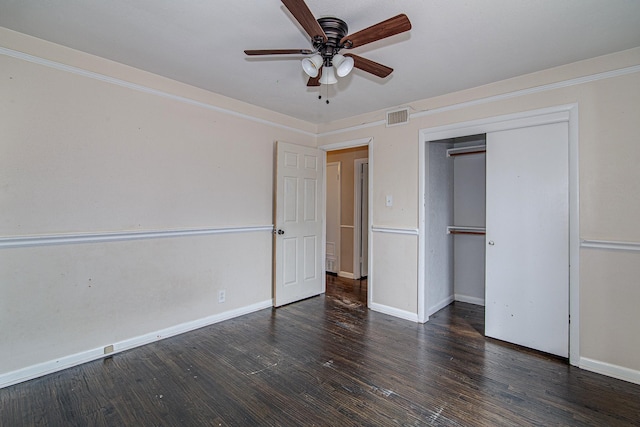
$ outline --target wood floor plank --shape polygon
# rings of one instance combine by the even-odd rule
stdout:
[[[0,390],[0,425],[5,426],[312,426],[396,426],[400,425],[471,426],[619,426],[640,425],[640,386],[594,374],[568,365],[567,360],[484,337],[484,308],[456,302],[432,316],[428,324],[421,325],[367,310],[367,282],[329,277],[326,294],[274,310],[267,309],[204,328]]]

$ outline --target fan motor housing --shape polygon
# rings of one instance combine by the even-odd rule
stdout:
[[[343,47],[340,43],[343,38],[348,34],[348,26],[343,20],[333,17],[324,17],[317,20],[327,37],[327,42],[319,41],[314,41],[314,47],[319,50],[325,61],[325,65],[330,65],[330,62],[334,55]]]
[[[342,20],[338,18],[332,17],[324,17],[317,20],[320,25],[323,29],[328,39],[327,43],[331,43],[337,46],[342,38],[344,38],[348,33],[348,27],[346,23]]]

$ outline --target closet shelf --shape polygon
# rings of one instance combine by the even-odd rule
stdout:
[[[447,226],[447,234],[456,234],[479,235],[485,235],[487,230],[483,227],[457,226]]]
[[[465,155],[477,154],[486,152],[486,145],[475,145],[477,146],[472,146],[448,149],[446,152],[447,153],[447,157],[451,157]]]

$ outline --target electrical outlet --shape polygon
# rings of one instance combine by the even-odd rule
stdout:
[[[218,294],[218,302],[220,303],[224,303],[226,299],[226,291],[224,290],[220,290]]]

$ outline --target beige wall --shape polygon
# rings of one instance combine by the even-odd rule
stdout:
[[[580,239],[640,242],[640,198],[635,197],[640,176],[640,71],[539,89],[534,88],[640,65],[640,48],[431,99],[409,102],[414,117],[404,127],[360,126],[385,119],[382,111],[317,126],[92,56],[0,29],[0,46],[37,57],[0,54],[0,186],[0,296],[0,376],[177,325],[260,304],[271,299],[271,237],[269,231],[144,239],[128,241],[11,246],[12,241],[28,242],[30,236],[129,234],[137,232],[269,226],[272,222],[273,149],[276,139],[306,145],[323,145],[371,137],[373,227],[409,230],[418,228],[419,129],[571,103],[579,105]],[[635,333],[640,317],[637,307],[640,252],[586,248],[580,250],[580,350],[582,358],[627,369],[640,379],[640,334]],[[372,297],[376,305],[415,315],[418,308],[418,235],[377,233],[372,238]],[[217,291],[226,288],[227,303],[217,304]],[[385,195],[393,195],[393,207],[384,206]]]
[[[640,228],[637,223],[640,213],[640,200],[637,188],[640,181],[640,67],[640,48],[626,51],[436,98],[409,103],[413,116],[408,125],[386,128],[383,123],[385,111],[381,111],[320,126],[319,146],[372,136],[373,188],[372,205],[374,226],[414,230],[418,225],[419,130],[423,129],[577,102],[579,111],[579,214],[581,239],[640,243]],[[636,382],[640,380],[640,334],[635,333],[636,325],[640,324],[640,313],[631,301],[638,301],[640,252],[630,251],[582,248],[580,252],[580,351],[582,358],[595,360],[603,366],[610,364],[632,371]],[[415,271],[418,265],[418,235],[395,240],[386,238],[382,249],[374,236],[372,293],[381,305],[400,310],[416,310],[417,282]],[[607,74],[594,79],[575,80],[566,85],[560,82],[627,68],[626,72]],[[386,207],[383,202],[386,194],[394,195],[394,207]],[[362,124],[380,122],[378,126],[362,126]],[[414,239],[415,245],[408,245],[406,239]],[[394,276],[397,280],[377,280]]]
[[[45,370],[70,357],[81,361],[106,345],[132,342],[146,334],[254,307],[268,306],[271,299],[271,239],[274,149],[276,139],[314,147],[316,139],[313,125],[69,49],[0,29],[0,44],[11,51],[0,54],[0,184],[0,343],[0,383]],[[86,243],[61,243],[61,234],[75,240],[95,236]],[[150,232],[169,237],[140,239],[138,233]],[[226,290],[226,303],[218,304],[218,290]],[[209,230],[203,235],[191,236],[184,230]],[[228,226],[240,230],[232,233],[214,234]],[[117,236],[116,241],[100,241]],[[21,52],[38,56],[23,57]]]
[[[353,273],[354,241],[354,202],[355,198],[354,189],[354,174],[355,176],[354,160],[368,158],[368,147],[364,146],[327,152],[327,162],[341,162],[341,167],[340,171],[341,179],[341,191],[340,204],[341,208],[340,253],[340,272]]]

